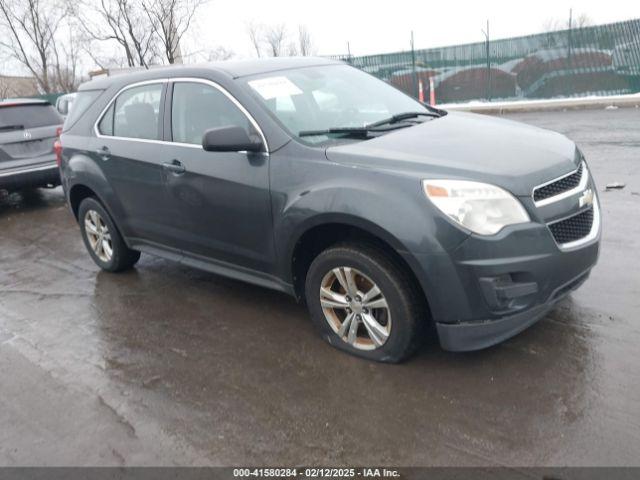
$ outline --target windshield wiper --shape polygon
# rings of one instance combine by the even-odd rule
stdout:
[[[394,115],[388,118],[367,124],[361,127],[337,127],[319,130],[314,130],[300,131],[297,135],[301,137],[308,136],[313,136],[335,134],[341,134],[359,138],[367,138],[370,132],[383,132],[410,126],[409,124],[398,125],[393,128],[381,129],[376,127],[380,127],[387,125],[395,124],[403,121],[421,116],[426,116],[434,118],[438,118],[443,115],[435,112],[426,111],[428,112],[406,112]]]
[[[1,125],[0,127],[0,131],[9,130],[22,130],[24,129],[24,125],[20,125],[16,124],[17,125]]]
[[[384,125],[391,124],[421,116],[426,116],[434,118],[438,118],[442,115],[434,112],[403,112],[405,113],[396,114],[392,116],[385,119],[368,124],[367,127],[376,127]]]
[[[317,130],[312,130],[300,131],[297,135],[301,137],[308,136],[315,136],[333,134],[344,134],[349,136],[362,137],[367,137],[370,131],[367,125],[364,127],[339,127]]]

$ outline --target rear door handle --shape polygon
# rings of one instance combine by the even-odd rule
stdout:
[[[162,164],[162,167],[166,170],[178,175],[185,173],[186,169],[184,165],[178,160],[175,159],[170,162],[166,162]]]
[[[111,156],[109,148],[105,146],[95,151],[95,153],[104,161],[105,161],[109,160],[110,156]]]

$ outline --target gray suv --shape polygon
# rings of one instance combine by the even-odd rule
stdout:
[[[49,102],[37,99],[14,99],[0,101],[0,188],[9,190],[60,185],[59,169],[56,160],[55,143],[62,128],[63,119]]]
[[[307,58],[235,62],[156,69],[88,82],[81,87],[62,135],[61,171],[64,190],[91,257],[104,271],[117,272],[133,267],[142,252],[287,293],[305,302],[322,336],[333,346],[368,359],[397,363],[412,353],[426,336],[435,335],[446,350],[461,351],[485,348],[518,333],[545,315],[557,301],[584,282],[599,256],[600,214],[596,190],[586,162],[574,143],[560,134],[490,117],[444,111],[421,104],[387,84],[341,62]]]

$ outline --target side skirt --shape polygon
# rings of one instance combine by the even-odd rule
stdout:
[[[295,292],[293,286],[271,275],[224,262],[205,257],[192,255],[181,251],[156,244],[141,239],[133,238],[128,238],[127,242],[130,248],[142,252],[180,263],[194,268],[216,274],[225,277],[283,292],[295,297]]]

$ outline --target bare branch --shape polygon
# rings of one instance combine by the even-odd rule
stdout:
[[[78,8],[77,17],[86,37],[95,43],[114,46],[121,50],[129,67],[141,66],[147,68],[159,60],[159,45],[155,32],[156,28],[145,11],[142,3],[135,0],[88,0]],[[113,62],[104,58],[98,58],[101,54],[92,51],[91,56],[98,65],[105,65]]]
[[[223,61],[231,59],[235,55],[233,51],[223,46],[219,46],[214,49],[209,51],[208,56],[208,61]]]
[[[571,26],[569,23],[569,18],[550,18],[545,21],[542,26],[542,30],[545,32],[550,32],[568,29],[570,26],[573,28],[584,28],[593,25],[593,22],[589,16],[584,12],[574,16],[571,20]]]
[[[282,56],[284,53],[285,42],[287,34],[285,24],[277,24],[266,28],[264,35],[264,40],[268,47],[269,54],[274,57]]]
[[[153,32],[156,39],[159,43],[166,59],[169,64],[182,63],[182,53],[180,49],[181,40],[188,30],[197,11],[200,7],[207,3],[207,0],[147,0],[142,3],[142,7],[145,12],[148,19],[150,28]]]
[[[587,27],[593,25],[593,22],[589,16],[585,13],[581,13],[573,20],[572,25],[575,28],[582,28]]]
[[[263,28],[261,24],[256,24],[254,21],[247,23],[246,27],[250,40],[258,58],[262,56],[261,48],[262,32]]]
[[[310,33],[305,25],[299,25],[298,30],[298,51],[299,55],[304,56],[309,56],[314,54],[314,48],[312,40]]]
[[[66,22],[68,14],[68,7],[59,0],[42,1],[38,0],[0,0],[0,28],[1,32],[0,48],[25,67],[33,76],[36,80],[40,89],[45,93],[50,93],[58,87],[50,78],[57,69],[61,71],[60,63],[65,55],[58,48],[57,38],[61,25]]]
[[[286,55],[289,56],[298,56],[298,47],[296,43],[294,42],[289,42],[287,46]]]

